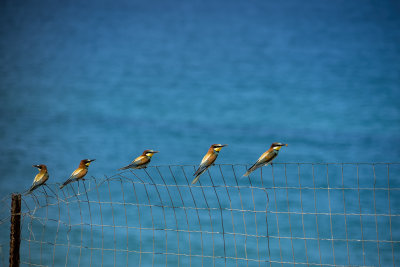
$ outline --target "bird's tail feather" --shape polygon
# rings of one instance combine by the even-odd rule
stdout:
[[[24,195],[28,195],[34,191],[32,190],[34,190],[40,186],[41,185],[35,184],[37,185],[32,185],[29,190],[27,190],[24,194]]]
[[[267,166],[273,163],[269,162],[265,164],[257,164],[257,163],[250,167],[243,176],[243,177],[247,177],[248,176],[255,170],[263,166]]]
[[[253,170],[248,169],[250,170],[247,170],[245,174],[242,176],[245,177],[249,176],[252,171]]]
[[[256,163],[250,167],[243,176],[243,177],[247,177],[248,176],[256,169],[262,165]]]
[[[23,195],[25,196],[31,194],[33,190],[30,189],[26,191]]]
[[[71,179],[69,179],[63,183],[60,187],[60,189],[61,189],[67,185],[68,184],[72,182],[74,180]]]
[[[195,177],[191,184],[195,184],[199,179],[200,176],[207,170],[209,166],[207,167],[203,167],[205,166],[201,167],[194,173],[194,175]]]
[[[119,169],[117,170],[122,170],[131,169],[129,168],[135,169],[146,168],[146,165],[139,166],[136,164],[130,164],[126,166]]]
[[[197,175],[191,183],[191,184],[195,184],[199,179],[200,175],[201,174]]]
[[[250,175],[258,166],[255,164],[249,168],[243,176],[244,177],[246,177]]]
[[[127,166],[123,167],[116,170],[125,170],[129,168],[129,166]]]
[[[209,166],[200,166],[194,174],[194,176],[197,176],[195,177],[199,176],[208,169]]]

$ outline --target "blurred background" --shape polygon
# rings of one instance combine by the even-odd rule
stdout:
[[[252,163],[275,141],[289,143],[288,147],[281,150],[276,162],[398,162],[400,158],[400,4],[396,1],[316,1],[180,1],[108,1],[103,0],[71,1],[0,1],[0,172],[0,196],[29,188],[37,171],[31,164],[47,164],[51,183],[62,183],[84,158],[96,158],[88,173],[97,178],[115,174],[117,169],[129,163],[145,149],[159,150],[151,165],[182,164],[198,164],[212,142],[230,144],[220,154],[217,163]]]

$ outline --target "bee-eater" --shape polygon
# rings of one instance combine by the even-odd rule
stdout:
[[[247,176],[252,172],[258,168],[270,164],[273,159],[276,158],[282,146],[287,146],[287,144],[286,144],[275,142],[276,143],[272,143],[271,147],[265,152],[264,152],[256,162],[256,163],[251,166],[243,176]]]
[[[29,194],[34,190],[44,184],[48,180],[49,176],[46,165],[40,164],[42,165],[33,165],[33,167],[36,167],[39,171],[39,172],[35,177],[31,187],[30,188],[26,194]]]
[[[219,153],[223,146],[224,147],[228,145],[224,144],[225,145],[218,144],[215,144],[211,145],[208,151],[204,157],[203,158],[197,170],[194,174],[195,177],[191,184],[195,184],[198,180],[201,174],[203,174],[215,161],[218,156]]]
[[[61,189],[68,184],[72,182],[77,181],[81,179],[84,180],[83,177],[87,174],[89,165],[92,164],[90,163],[96,160],[94,159],[83,159],[82,161],[81,159],[79,166],[64,183],[60,186],[60,190]]]
[[[150,150],[147,150],[143,151],[142,155],[141,155],[135,159],[128,165],[117,170],[123,170],[131,168],[132,169],[138,169],[147,168],[147,166],[150,162],[152,157],[155,153],[159,153],[159,151]]]

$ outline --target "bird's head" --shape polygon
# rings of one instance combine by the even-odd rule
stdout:
[[[144,156],[151,157],[156,153],[159,153],[159,151],[149,150],[145,150],[142,155]]]
[[[47,170],[47,169],[46,165],[41,164],[37,165],[31,165],[36,168],[40,171],[43,170]]]
[[[213,144],[212,146],[211,144],[211,148],[216,152],[218,152],[224,147],[228,145],[226,144],[222,144],[224,145],[220,144]]]
[[[85,165],[86,167],[90,167],[88,166],[92,163],[91,162],[95,161],[95,159],[84,159],[82,160],[81,161],[81,165]]]
[[[273,142],[275,143],[272,143],[271,148],[277,151],[279,151],[282,147],[283,146],[289,146],[286,144],[277,142]]]

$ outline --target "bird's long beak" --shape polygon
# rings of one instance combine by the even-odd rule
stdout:
[[[159,153],[159,151],[153,151],[150,153]]]
[[[40,165],[32,165],[32,166],[37,168],[41,168]]]
[[[214,145],[214,151],[218,151],[218,152],[224,147],[228,145],[225,144],[223,145]]]
[[[89,166],[91,163],[92,162],[96,160],[94,159],[87,159],[85,163],[84,162],[85,166],[89,167]]]
[[[282,142],[281,146],[286,146],[287,148],[288,144],[283,144]]]

